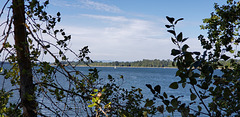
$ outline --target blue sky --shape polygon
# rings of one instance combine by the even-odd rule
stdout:
[[[90,57],[94,60],[101,60],[132,61],[146,59],[170,59],[174,58],[170,54],[172,48],[175,48],[170,39],[171,35],[167,33],[165,26],[168,23],[165,17],[169,16],[177,18],[184,18],[184,21],[177,26],[177,31],[182,31],[185,37],[189,37],[188,43],[192,50],[200,50],[200,44],[196,37],[200,34],[206,34],[206,31],[200,30],[199,25],[202,24],[202,19],[205,18],[210,17],[210,13],[214,11],[213,7],[215,2],[222,4],[226,2],[223,0],[50,0],[50,4],[46,10],[55,15],[59,11],[62,16],[62,22],[58,24],[58,27],[64,28],[67,33],[72,35],[72,40],[69,46],[76,52],[84,46],[88,45],[91,52]]]

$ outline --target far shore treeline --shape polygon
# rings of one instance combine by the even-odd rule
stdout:
[[[168,59],[169,60],[162,60],[156,59],[152,60],[144,59],[143,60],[127,62],[114,61],[110,62],[94,61],[91,63],[88,64],[91,66],[104,66],[121,67],[173,67],[172,62],[172,61]],[[71,62],[72,65],[82,66],[86,66],[86,64],[77,62]]]
[[[155,60],[144,59],[143,60],[133,61],[129,61],[125,62],[121,61],[122,62],[118,61],[107,62],[99,61],[94,61],[90,63],[88,63],[89,66],[93,66],[106,67],[176,67],[173,65],[173,61],[169,60],[171,59],[164,60],[154,59]],[[71,65],[82,66],[86,66],[85,61],[85,63],[81,62],[72,61],[71,63],[70,61]],[[220,61],[220,65],[221,64],[225,66],[231,67],[230,64],[231,60],[227,60],[229,61]],[[235,61],[240,64],[240,61],[238,60],[233,60]],[[68,63],[64,62],[62,62],[63,64],[68,65]]]

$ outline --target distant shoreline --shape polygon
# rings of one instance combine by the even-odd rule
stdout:
[[[176,67],[146,67],[134,66],[89,66],[91,67],[111,67],[116,68],[114,67],[119,68],[178,68]],[[77,67],[90,67],[86,65],[85,65],[77,65]]]

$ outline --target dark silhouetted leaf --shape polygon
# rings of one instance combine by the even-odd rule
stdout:
[[[164,25],[168,28],[170,28],[174,25]]]
[[[189,38],[185,38],[181,40],[183,41],[181,42],[184,42]]]
[[[59,11],[57,14],[57,16],[60,16],[61,15]]]
[[[173,107],[177,107],[178,105],[177,99],[173,99],[172,98],[171,103]]]
[[[167,19],[172,25],[175,19],[171,17],[166,16]]]
[[[198,83],[197,82],[195,78],[190,78],[190,84],[194,85]]]
[[[175,56],[181,53],[179,52],[181,51],[174,49],[172,49],[171,54],[171,55]]]
[[[221,59],[224,59],[225,61],[229,59],[230,57],[225,55],[225,54],[221,56]]]
[[[176,34],[174,30],[167,30],[167,31],[175,36]]]
[[[193,52],[193,54],[198,55],[200,55],[200,52]]]
[[[157,110],[161,113],[165,112],[164,111],[164,105],[160,105],[162,106],[157,107]]]
[[[211,96],[201,96],[202,99],[206,99],[207,98]]]
[[[198,97],[194,94],[194,93],[191,93],[190,97],[192,102],[194,100]]]
[[[146,84],[146,86],[150,89],[153,94],[155,94],[155,92],[150,84]]]
[[[181,42],[183,38],[183,35],[181,31],[177,36],[177,41]]]
[[[165,98],[168,98],[167,94],[164,92],[163,95]]]
[[[184,18],[180,18],[176,20],[175,23],[175,24],[179,23],[177,22],[185,19]]]
[[[154,104],[153,100],[147,100],[147,101],[144,107],[150,107]]]
[[[190,47],[186,44],[182,47],[182,51],[185,52],[186,52],[186,50]]]
[[[202,107],[198,105],[198,111],[200,112],[202,109]]]
[[[172,113],[174,110],[172,106],[168,106],[167,108],[166,106],[166,110],[170,113]]]
[[[159,93],[160,93],[161,89],[161,87],[162,86],[158,85],[154,87],[154,90]]]
[[[172,82],[174,83],[171,83],[169,87],[173,89],[177,89],[178,87],[178,83],[176,82]]]
[[[163,103],[168,106],[170,102],[169,100],[163,100]]]
[[[150,84],[146,84],[146,86],[150,89],[152,89],[152,86]]]

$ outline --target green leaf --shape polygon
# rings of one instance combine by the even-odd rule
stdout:
[[[178,89],[178,83],[176,82],[174,82],[170,84],[169,87],[173,89]]]
[[[92,98],[92,102],[96,102],[96,98]]]
[[[198,97],[194,94],[194,93],[191,93],[190,97],[192,102],[194,100]]]
[[[94,103],[87,106],[90,107],[90,108],[96,106],[98,104]]]
[[[98,89],[94,89],[94,92],[98,92]]]
[[[168,106],[167,108],[166,106],[166,110],[170,113],[172,113],[174,110],[172,106]]]
[[[154,104],[153,100],[147,100],[147,101],[144,107],[150,107]]]
[[[177,99],[172,99],[171,102],[172,106],[176,108],[178,105]]]
[[[172,25],[175,19],[171,17],[166,16],[167,19]]]
[[[164,111],[164,105],[160,105],[162,106],[158,106],[157,109],[160,113],[163,113]]]

